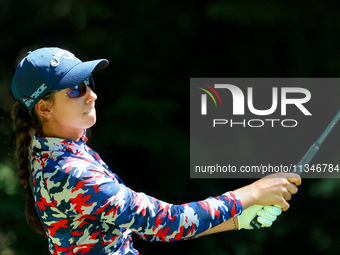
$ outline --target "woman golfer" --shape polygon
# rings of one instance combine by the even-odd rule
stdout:
[[[288,210],[291,195],[296,193],[301,181],[299,176],[291,173],[268,176],[273,178],[263,178],[245,187],[197,202],[174,205],[132,190],[126,186],[118,176],[110,171],[108,166],[103,162],[98,154],[86,145],[85,130],[95,124],[96,120],[95,102],[97,97],[94,91],[95,86],[92,73],[107,67],[108,63],[105,59],[83,62],[68,51],[58,48],[42,48],[29,53],[18,65],[12,83],[13,96],[18,100],[13,107],[12,112],[17,139],[17,152],[20,182],[26,194],[26,213],[28,222],[35,231],[45,235],[48,240],[49,249],[52,254],[140,254],[132,245],[131,232],[137,233],[141,238],[150,241],[169,241],[190,239],[213,233],[242,228],[251,229],[250,222],[257,214],[262,227],[269,227],[282,210]],[[33,176],[33,190],[30,185],[29,176]]]

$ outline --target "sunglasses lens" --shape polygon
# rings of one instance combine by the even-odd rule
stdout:
[[[69,98],[76,98],[84,96],[86,94],[87,86],[89,86],[93,92],[95,88],[95,86],[94,81],[92,76],[89,77],[89,78],[82,83],[72,88],[68,91],[66,92]]]
[[[68,97],[71,98],[75,98],[84,96],[86,92],[86,85],[84,83],[80,83],[82,84],[76,86],[72,88],[68,91],[67,92]]]

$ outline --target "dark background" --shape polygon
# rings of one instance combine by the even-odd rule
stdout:
[[[13,136],[10,126],[9,112],[14,100],[11,93],[10,85],[16,66],[27,51],[46,46],[56,46],[67,49],[84,61],[100,58],[108,58],[111,66],[95,75],[98,99],[96,104],[98,120],[92,131],[89,143],[129,187],[175,204],[198,200],[249,184],[253,180],[239,179],[189,179],[189,77],[339,77],[340,63],[339,31],[340,27],[340,7],[338,3],[327,4],[323,1],[271,1],[172,1],[168,4],[162,1],[112,1],[98,0],[0,1],[0,100],[1,104],[0,115],[0,255],[26,254],[49,254],[46,240],[29,229],[24,218],[24,194],[18,186],[13,159]],[[190,241],[170,243],[147,243],[134,236],[135,247],[143,254],[298,254],[299,247],[306,254],[337,254],[340,248],[338,227],[340,181],[336,179],[305,179],[298,193],[291,202],[291,209],[280,217],[271,228],[258,231],[236,231],[209,236]]]

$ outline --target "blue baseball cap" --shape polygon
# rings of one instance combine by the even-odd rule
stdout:
[[[12,82],[12,89],[14,98],[20,101],[28,110],[32,110],[37,103],[52,90],[60,90],[70,88],[80,84],[90,76],[93,71],[101,70],[107,67],[109,63],[107,59],[102,59],[83,62],[70,52],[66,50],[54,47],[49,48],[43,48],[27,53],[27,55],[19,64],[15,72]]]

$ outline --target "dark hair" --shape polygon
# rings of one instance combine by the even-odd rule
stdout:
[[[38,216],[35,206],[35,202],[34,198],[30,184],[31,168],[30,162],[31,152],[31,147],[32,139],[34,134],[38,133],[42,135],[42,128],[40,119],[34,108],[31,111],[25,110],[25,106],[21,102],[16,102],[12,108],[11,114],[13,121],[13,128],[15,132],[16,138],[16,154],[18,165],[18,176],[20,179],[20,184],[24,190],[26,195],[26,219],[31,228],[36,232],[43,235],[44,233],[43,227],[41,222]],[[54,96],[51,96],[43,100],[53,100]]]

